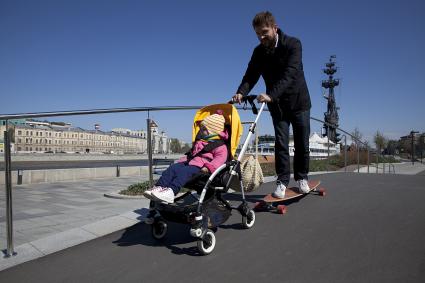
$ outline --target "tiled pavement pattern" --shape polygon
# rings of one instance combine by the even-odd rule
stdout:
[[[127,177],[125,178],[97,179],[88,181],[74,182],[63,182],[59,183],[13,186],[13,205],[14,245],[17,246],[57,233],[65,231],[104,219],[140,209],[147,206],[147,199],[117,199],[104,197],[104,194],[125,189],[128,185],[136,183],[140,181],[140,177]],[[0,250],[6,249],[6,232],[5,189],[4,184],[0,184]]]

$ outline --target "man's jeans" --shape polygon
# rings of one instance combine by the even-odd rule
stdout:
[[[310,125],[310,110],[302,112],[294,113],[285,112],[280,115],[275,115],[281,117],[272,117],[275,131],[275,167],[278,180],[287,186],[290,180],[290,167],[289,144],[289,125],[292,125],[294,141],[294,147],[295,149],[293,162],[294,162],[294,180],[306,179],[308,178],[309,166],[309,147]]]

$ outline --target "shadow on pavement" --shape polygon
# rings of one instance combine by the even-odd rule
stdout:
[[[150,246],[155,247],[162,246],[170,249],[173,254],[184,254],[194,256],[198,256],[200,255],[196,246],[196,239],[190,236],[189,230],[190,226],[188,225],[170,222],[167,222],[168,227],[167,234],[162,240],[155,240],[151,234],[151,226],[144,223],[140,223],[130,227],[125,230],[119,239],[112,241],[115,245],[124,247],[138,245]],[[194,246],[189,248],[181,248],[177,246],[182,244],[191,244]]]

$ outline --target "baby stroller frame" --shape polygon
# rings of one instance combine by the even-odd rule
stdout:
[[[205,183],[197,186],[200,193],[199,199],[191,192],[187,192],[180,196],[175,198],[175,203],[171,204],[154,201],[150,201],[150,210],[148,215],[145,220],[145,223],[151,225],[152,236],[159,241],[166,236],[167,230],[167,221],[189,224],[191,225],[190,234],[192,237],[197,238],[197,246],[200,253],[204,255],[211,253],[215,247],[216,239],[214,232],[215,228],[226,221],[230,216],[232,210],[236,210],[241,214],[243,227],[249,229],[255,224],[255,212],[248,206],[245,197],[241,174],[240,165],[252,136],[255,132],[256,126],[266,104],[262,103],[259,112],[254,103],[255,95],[245,96],[243,101],[251,105],[253,113],[257,115],[254,122],[250,126],[249,131],[237,159],[229,161],[217,168],[208,178]],[[222,197],[222,193],[228,191],[231,187],[240,189],[242,197],[242,202],[238,207],[234,207]],[[198,202],[187,205],[185,201],[187,202],[188,196]],[[205,180],[205,174],[202,175],[194,178]],[[187,183],[185,187],[191,187]],[[239,182],[235,180],[238,176]]]

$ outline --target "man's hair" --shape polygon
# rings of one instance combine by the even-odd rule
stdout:
[[[273,15],[268,11],[264,11],[257,14],[255,16],[252,22],[253,28],[264,26],[272,27],[276,25],[275,19]]]

